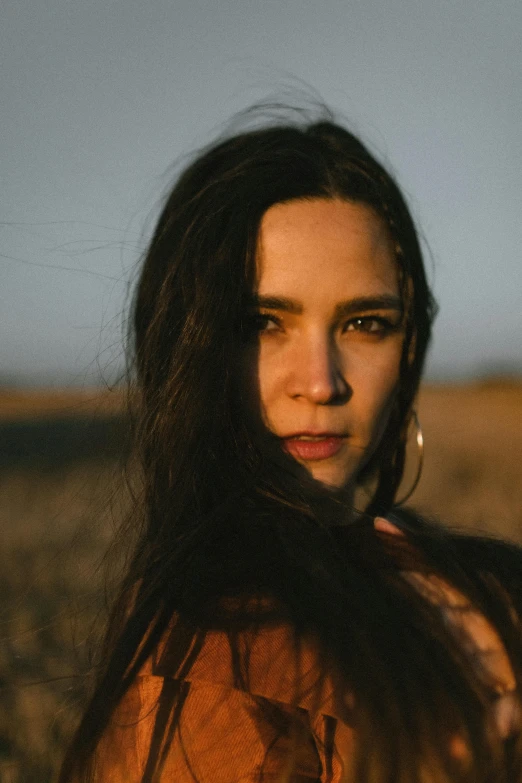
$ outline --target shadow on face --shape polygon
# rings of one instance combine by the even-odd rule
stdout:
[[[376,448],[385,429],[397,390],[404,337],[403,314],[395,255],[386,226],[369,206],[339,199],[311,198],[276,204],[266,211],[260,225],[256,260],[257,278],[248,317],[251,337],[245,349],[244,367],[247,408],[257,436],[268,456],[304,480],[311,478],[325,487],[353,491],[359,473]]]

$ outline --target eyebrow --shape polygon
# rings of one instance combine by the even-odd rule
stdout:
[[[403,309],[401,300],[398,296],[392,295],[385,294],[377,296],[358,297],[338,303],[335,308],[335,317],[340,318],[357,313],[373,310],[395,310],[402,312]],[[253,306],[266,309],[282,311],[297,315],[301,315],[304,309],[301,302],[289,298],[276,296],[261,296],[255,295],[252,300]]]

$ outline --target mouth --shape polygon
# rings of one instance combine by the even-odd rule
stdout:
[[[293,435],[281,438],[284,449],[292,456],[303,461],[315,461],[328,459],[336,455],[344,445],[346,435],[342,435],[335,433],[297,433]]]

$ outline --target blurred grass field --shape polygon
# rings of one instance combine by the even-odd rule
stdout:
[[[0,572],[0,783],[49,783],[54,780],[64,745],[77,720],[88,686],[89,654],[104,616],[104,553],[129,502],[120,478],[125,424],[120,414],[121,398],[116,394],[22,393],[0,390],[0,513],[1,517]],[[522,543],[522,382],[493,381],[460,386],[430,386],[423,389],[418,407],[427,446],[423,477],[409,504],[456,527],[499,535]],[[412,446],[408,473],[415,473],[415,450]]]

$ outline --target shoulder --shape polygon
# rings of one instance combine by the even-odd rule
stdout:
[[[418,567],[413,566],[404,571],[404,577],[422,597],[440,609],[441,615],[453,634],[457,638],[484,682],[494,694],[501,695],[513,692],[517,687],[513,661],[507,651],[503,637],[503,626],[520,626],[520,610],[514,605],[520,601],[520,590],[515,588],[522,576],[522,556],[518,547],[502,541],[465,535],[448,535],[452,563],[463,575],[462,583],[456,586],[446,574],[442,575],[427,555],[430,548],[423,552],[414,536],[410,548],[417,552],[416,559]],[[408,528],[399,527],[395,519],[376,517],[374,524],[378,532],[401,538],[408,539]]]

